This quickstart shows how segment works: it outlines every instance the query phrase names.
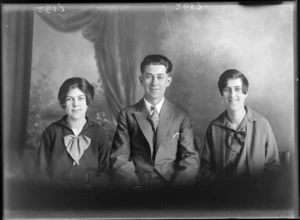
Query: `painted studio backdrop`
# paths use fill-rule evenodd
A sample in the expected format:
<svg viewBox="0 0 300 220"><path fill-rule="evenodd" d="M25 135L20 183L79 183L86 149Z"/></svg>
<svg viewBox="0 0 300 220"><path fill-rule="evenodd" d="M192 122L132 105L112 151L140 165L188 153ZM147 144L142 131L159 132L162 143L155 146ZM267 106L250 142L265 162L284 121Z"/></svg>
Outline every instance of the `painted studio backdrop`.
<svg viewBox="0 0 300 220"><path fill-rule="evenodd" d="M64 79L74 76L83 76L94 85L96 90L95 101L92 107L88 112L88 116L102 124L111 140L115 131L116 119L120 109L137 101L142 97L143 91L138 79L140 73L139 66L143 58L149 54L163 54L173 62L173 81L166 94L169 100L186 108L191 114L195 134L198 140L198 148L201 153L206 129L210 121L220 114L225 109L217 85L220 74L227 69L235 68L244 73L249 81L249 93L246 104L262 114L268 119L274 131L280 152L290 150L292 156L295 149L295 104L294 35L294 4L290 2L277 5L256 6L235 4L206 4L202 3L184 4L169 4L80 5L29 5L25 6L7 5L3 7L4 16L2 21L3 45L3 79L4 149L5 178L26 178L31 175L41 132L50 123L60 118L64 113L57 100L57 92Z"/></svg>

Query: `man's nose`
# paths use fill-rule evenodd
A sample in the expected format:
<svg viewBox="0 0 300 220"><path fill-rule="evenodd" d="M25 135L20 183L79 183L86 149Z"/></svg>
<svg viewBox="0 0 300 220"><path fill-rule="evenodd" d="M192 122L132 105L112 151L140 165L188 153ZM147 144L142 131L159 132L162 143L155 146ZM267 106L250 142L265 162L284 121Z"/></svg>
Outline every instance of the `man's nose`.
<svg viewBox="0 0 300 220"><path fill-rule="evenodd" d="M230 95L232 96L236 95L237 92L233 89L232 88L229 92Z"/></svg>
<svg viewBox="0 0 300 220"><path fill-rule="evenodd" d="M152 77L152 85L156 85L157 84L158 80L156 77Z"/></svg>

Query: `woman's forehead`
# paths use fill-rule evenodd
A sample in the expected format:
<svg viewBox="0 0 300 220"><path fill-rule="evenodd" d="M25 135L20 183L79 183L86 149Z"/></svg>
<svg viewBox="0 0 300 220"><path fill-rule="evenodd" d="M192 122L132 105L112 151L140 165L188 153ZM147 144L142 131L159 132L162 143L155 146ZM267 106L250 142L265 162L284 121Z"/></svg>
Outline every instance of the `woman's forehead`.
<svg viewBox="0 0 300 220"><path fill-rule="evenodd" d="M86 95L82 92L84 91L82 91L77 87L73 88L70 88L67 94L67 96L75 96Z"/></svg>
<svg viewBox="0 0 300 220"><path fill-rule="evenodd" d="M241 79L239 78L230 78L232 79L228 79L227 82L227 87L242 86L243 84Z"/></svg>

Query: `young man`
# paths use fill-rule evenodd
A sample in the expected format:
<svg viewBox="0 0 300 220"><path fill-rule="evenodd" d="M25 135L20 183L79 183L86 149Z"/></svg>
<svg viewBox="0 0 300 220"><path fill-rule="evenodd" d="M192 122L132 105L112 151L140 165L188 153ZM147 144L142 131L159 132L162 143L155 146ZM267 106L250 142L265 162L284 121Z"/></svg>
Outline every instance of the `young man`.
<svg viewBox="0 0 300 220"><path fill-rule="evenodd" d="M226 106L226 110L222 114L212 121L208 127L205 138L204 147L201 158L201 172L200 170L201 179L207 182L213 182L222 179L230 180L258 176L267 173L276 171L280 167L279 156L276 141L270 125L266 118L245 105L245 101L248 95L248 88L249 84L247 79L240 71L233 69L229 69L222 74L219 79L218 86L223 100Z"/></svg>
<svg viewBox="0 0 300 220"><path fill-rule="evenodd" d="M199 168L199 158L197 150L194 144L194 139L190 116L186 110L169 102L164 96L167 88L171 84L172 80L171 72L172 68L172 64L169 59L161 55L148 55L143 60L140 67L141 71L140 81L144 89L144 98L137 103L122 110L119 115L117 128L114 136L111 160L116 183L124 187L130 188L151 187L183 186L193 184Z"/></svg>

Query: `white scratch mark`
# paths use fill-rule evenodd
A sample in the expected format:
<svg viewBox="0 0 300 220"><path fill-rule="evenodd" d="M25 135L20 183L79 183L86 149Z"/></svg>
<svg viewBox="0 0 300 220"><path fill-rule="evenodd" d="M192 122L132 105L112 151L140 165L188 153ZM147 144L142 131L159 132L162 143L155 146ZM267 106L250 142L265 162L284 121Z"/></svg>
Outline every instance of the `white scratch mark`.
<svg viewBox="0 0 300 220"><path fill-rule="evenodd" d="M168 20L167 12L166 7L165 3L164 5L163 3L164 6L165 14L168 27L169 32L172 39L173 39L172 34Z"/></svg>

